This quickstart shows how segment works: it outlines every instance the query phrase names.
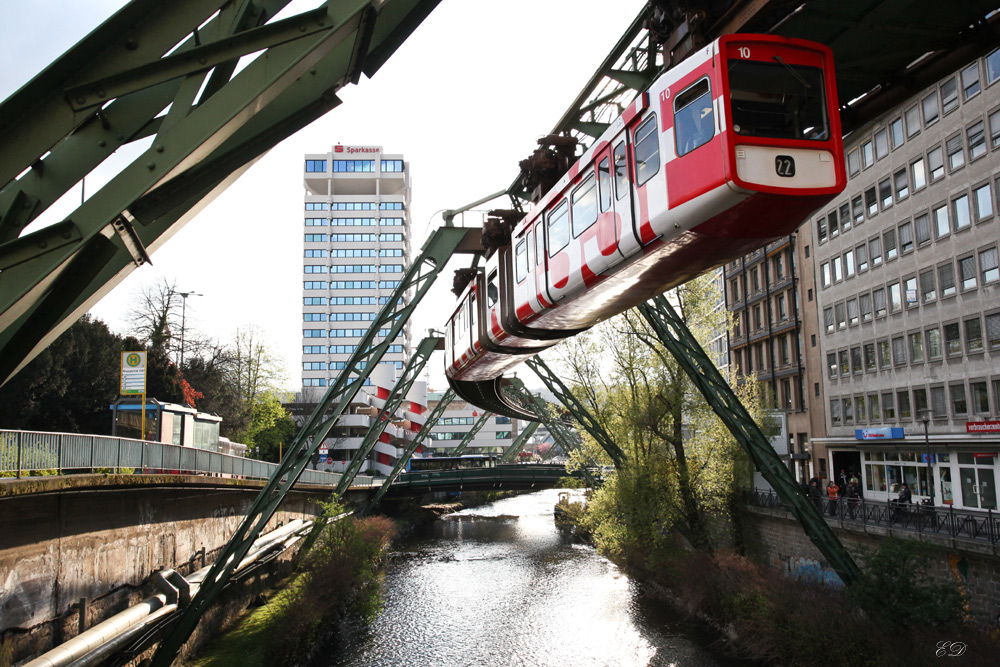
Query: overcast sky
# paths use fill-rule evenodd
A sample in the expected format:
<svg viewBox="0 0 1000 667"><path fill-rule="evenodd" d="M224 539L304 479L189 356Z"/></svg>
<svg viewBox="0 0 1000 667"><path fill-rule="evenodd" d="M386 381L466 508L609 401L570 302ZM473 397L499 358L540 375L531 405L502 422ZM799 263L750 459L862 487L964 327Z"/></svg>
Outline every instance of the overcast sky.
<svg viewBox="0 0 1000 667"><path fill-rule="evenodd" d="M503 2L444 0L373 78L339 92L344 104L274 148L152 257L152 265L139 268L91 311L121 334L130 328L128 313L141 287L164 279L175 281L179 290L203 293L188 300L187 327L222 341L230 340L237 327L255 325L262 329L287 368L289 390L300 387L303 187L301 162L306 152L326 152L334 143L380 145L387 153L402 153L411 167L413 250L418 252L430 227L440 225L439 210L457 208L508 186L517 174L517 164L535 148L535 139L550 130L640 10L644 0L507 0ZM121 6L121 0L40 0L7 4L0 32L0 99L6 98ZM430 327L441 327L453 304L450 266L414 315L414 345ZM74 189L38 222L43 225L63 219L79 203L80 188ZM87 179L88 197L115 172L107 168ZM443 389L442 359L434 357L431 387ZM319 5L316 1L297 0L288 7L296 13Z"/></svg>

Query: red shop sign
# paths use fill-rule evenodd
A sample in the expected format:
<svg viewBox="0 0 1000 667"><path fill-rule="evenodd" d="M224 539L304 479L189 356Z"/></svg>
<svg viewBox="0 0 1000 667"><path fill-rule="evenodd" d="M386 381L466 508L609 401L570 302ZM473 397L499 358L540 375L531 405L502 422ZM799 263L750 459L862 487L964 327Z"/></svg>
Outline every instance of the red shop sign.
<svg viewBox="0 0 1000 667"><path fill-rule="evenodd" d="M966 422L966 427L967 433L1000 433L1000 420L994 420L992 421L984 421Z"/></svg>

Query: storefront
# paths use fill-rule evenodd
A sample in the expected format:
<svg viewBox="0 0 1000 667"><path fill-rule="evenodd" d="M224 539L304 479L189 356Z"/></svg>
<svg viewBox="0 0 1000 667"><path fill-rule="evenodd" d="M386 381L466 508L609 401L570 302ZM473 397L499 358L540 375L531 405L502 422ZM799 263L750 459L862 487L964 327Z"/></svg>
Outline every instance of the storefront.
<svg viewBox="0 0 1000 667"><path fill-rule="evenodd" d="M911 491L913 502L918 503L930 499L937 506L974 510L997 510L998 460L1000 444L997 437L905 435L903 428L856 429L853 441L845 438L826 438L831 469L836 469L837 462L860 459L861 486L866 500L885 501L897 498L901 484L905 482Z"/></svg>

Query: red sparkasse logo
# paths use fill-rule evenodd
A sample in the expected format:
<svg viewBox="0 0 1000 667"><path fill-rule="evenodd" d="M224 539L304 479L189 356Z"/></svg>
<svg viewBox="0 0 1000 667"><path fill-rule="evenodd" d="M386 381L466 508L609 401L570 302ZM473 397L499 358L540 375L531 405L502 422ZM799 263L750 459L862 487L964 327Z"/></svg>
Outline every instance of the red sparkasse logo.
<svg viewBox="0 0 1000 667"><path fill-rule="evenodd" d="M334 152L337 153L341 153L345 150L343 146L338 144L334 148Z"/></svg>

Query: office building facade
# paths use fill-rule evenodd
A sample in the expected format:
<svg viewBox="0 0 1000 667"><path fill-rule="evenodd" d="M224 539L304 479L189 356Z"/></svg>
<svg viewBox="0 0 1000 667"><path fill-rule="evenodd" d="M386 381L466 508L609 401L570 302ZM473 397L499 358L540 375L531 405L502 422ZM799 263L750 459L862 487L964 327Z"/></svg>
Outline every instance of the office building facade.
<svg viewBox="0 0 1000 667"><path fill-rule="evenodd" d="M845 141L848 175L847 190L811 219L809 227L815 258L826 429L825 445L833 475L846 468L861 476L867 499L894 499L901 483L907 482L916 500L963 509L996 509L1000 436L1000 272L998 261L1000 170L1000 50L971 62L853 133Z"/></svg>
<svg viewBox="0 0 1000 667"><path fill-rule="evenodd" d="M411 260L409 166L401 155L384 154L381 147L335 145L328 153L308 154L304 158L303 175L305 189L303 221L302 356L302 387L305 398L321 395L343 369L377 314L394 292ZM411 346L410 327L408 323L380 363L393 366L398 373L409 359ZM379 332L379 341L389 330L384 329Z"/></svg>

